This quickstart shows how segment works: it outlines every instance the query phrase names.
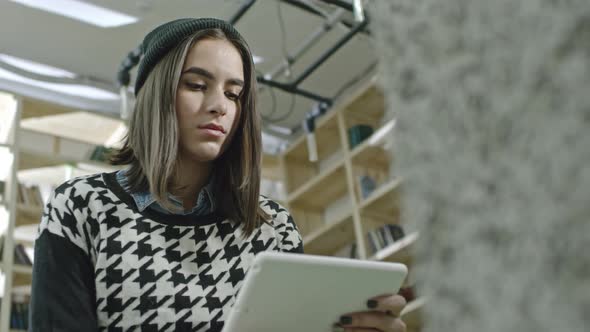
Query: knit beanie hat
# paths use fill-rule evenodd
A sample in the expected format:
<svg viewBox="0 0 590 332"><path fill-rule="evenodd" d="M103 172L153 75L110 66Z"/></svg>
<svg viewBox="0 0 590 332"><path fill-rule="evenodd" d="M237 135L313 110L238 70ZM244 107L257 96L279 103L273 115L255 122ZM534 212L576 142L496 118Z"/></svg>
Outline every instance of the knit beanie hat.
<svg viewBox="0 0 590 332"><path fill-rule="evenodd" d="M143 56L139 65L135 85L135 95L137 95L151 71L160 60L171 50L183 40L198 31L208 29L220 29L227 34L229 38L242 39L237 30L229 23L220 19L210 18L186 18L179 19L165 23L157 27L146 35L141 45L141 49Z"/></svg>

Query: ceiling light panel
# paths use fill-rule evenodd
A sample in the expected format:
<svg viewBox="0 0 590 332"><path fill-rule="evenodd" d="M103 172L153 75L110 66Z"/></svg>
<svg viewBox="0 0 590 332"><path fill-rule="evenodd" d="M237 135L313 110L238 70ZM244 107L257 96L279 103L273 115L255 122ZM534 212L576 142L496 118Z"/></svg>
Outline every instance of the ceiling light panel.
<svg viewBox="0 0 590 332"><path fill-rule="evenodd" d="M94 5L89 3L76 0L10 0L10 1L30 7L66 17L104 28L108 28L121 26L137 22L138 18L119 12L106 8Z"/></svg>

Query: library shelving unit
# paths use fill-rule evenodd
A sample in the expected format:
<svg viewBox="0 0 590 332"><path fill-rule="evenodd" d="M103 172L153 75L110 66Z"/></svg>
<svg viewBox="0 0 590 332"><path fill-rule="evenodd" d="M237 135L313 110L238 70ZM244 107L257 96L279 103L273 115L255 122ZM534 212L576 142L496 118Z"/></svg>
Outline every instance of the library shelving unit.
<svg viewBox="0 0 590 332"><path fill-rule="evenodd" d="M305 253L317 255L342 255L342 249L355 243L356 258L405 263L411 268L411 247L419 238L418 232L407 233L404 237L380 249L370 245L369 233L387 225L400 225L399 198L404 180L392 175L391 147L395 118L387 118L384 96L376 82L377 78L371 78L355 91L337 102L332 109L317 121L315 128L317 161L310 161L308 143L305 136L298 138L280 155L279 165L286 193L285 205L291 213L303 237ZM411 331L419 330L417 314L425 301L420 298L409 303L403 315L412 321ZM364 140L352 140L353 128L369 125L373 129ZM361 178L371 178L373 187L368 192L361 184Z"/></svg>
<svg viewBox="0 0 590 332"><path fill-rule="evenodd" d="M12 296L12 291L15 274L28 273L27 267L17 266L14 263L14 254L15 242L12 235L15 226L16 216L16 204L17 190L16 175L19 161L18 144L18 136L15 131L20 119L21 109L21 100L12 95L6 93L0 92L0 156L2 168L1 172L3 187L0 200L0 219L2 230L2 260L0 267L4 281L1 285L3 293L0 308L0 331L8 331L10 327Z"/></svg>
<svg viewBox="0 0 590 332"><path fill-rule="evenodd" d="M0 311L0 332L10 331L12 303L14 298L27 296L30 292L32 269L31 265L21 265L15 264L14 254L17 243L29 248L33 246L44 203L42 196L46 197L54 187L73 177L117 169L97 159L97 152L116 145L125 133L126 128L121 120L86 112L77 112L72 109L6 94L0 94L0 116L3 109L7 109L8 101L13 100L12 107L15 114L9 126L5 127L6 121L1 122L0 129L8 129L10 136L5 141L0 140L0 150L9 151L11 169L4 177L4 192L0 201L0 205L4 206L8 216L3 235L3 257L0 267L4 276L2 304ZM7 164L4 155L1 164Z"/></svg>
<svg viewBox="0 0 590 332"><path fill-rule="evenodd" d="M9 331L11 314L9 307L16 291L20 295L30 295L32 272L32 266L15 265L13 252L16 244L20 243L27 247L33 247L38 225L43 211L43 200L56 186L73 177L113 170L118 168L94 159L98 148L117 147L127 130L124 122L118 119L87 112L80 112L60 106L29 99L0 94L0 111L10 105L19 112L12 123L6 127L7 122L0 120L0 135L6 128L12 136L7 141L0 140L0 153L6 152L12 161L10 171L3 180L5 192L0 199L0 207L6 207L10 219L3 234L4 259L0 264L0 269L6 277L3 285L4 293L0 315L0 332ZM282 202L279 173L279 157L264 154L262 168L265 193ZM30 197L30 188L34 189L33 195L42 195L41 201ZM0 164L7 164L3 154Z"/></svg>

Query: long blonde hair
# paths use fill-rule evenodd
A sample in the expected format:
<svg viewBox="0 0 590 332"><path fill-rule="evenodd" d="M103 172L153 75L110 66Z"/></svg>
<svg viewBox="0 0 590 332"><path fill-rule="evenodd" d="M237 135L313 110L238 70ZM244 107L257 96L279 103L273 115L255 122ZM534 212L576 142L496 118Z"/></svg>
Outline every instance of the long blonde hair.
<svg viewBox="0 0 590 332"><path fill-rule="evenodd" d="M175 209L167 194L172 186L178 158L178 127L175 106L176 91L186 56L193 45L202 39L216 39L229 41L239 52L243 62L245 82L241 96L241 110L232 140L224 153L214 161L215 187L213 194L217 213L227 218L244 223L245 235L249 235L263 222L269 220L269 216L262 210L259 204L262 153L260 116L256 107L256 78L250 49L242 38L229 38L221 29L209 29L197 32L180 43L159 61L147 78L142 88L138 91L136 103L129 125L129 130L122 149L114 153L111 160L115 165L131 165L127 173L130 190L136 192L149 190L160 205L171 209Z"/></svg>

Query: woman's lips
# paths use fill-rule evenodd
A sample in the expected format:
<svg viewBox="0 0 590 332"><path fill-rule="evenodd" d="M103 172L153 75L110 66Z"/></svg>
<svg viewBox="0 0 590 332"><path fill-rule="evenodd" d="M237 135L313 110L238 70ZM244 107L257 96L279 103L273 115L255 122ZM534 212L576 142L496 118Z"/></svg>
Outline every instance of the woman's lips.
<svg viewBox="0 0 590 332"><path fill-rule="evenodd" d="M218 129L214 129L209 127L199 127L199 131L202 133L203 133L208 136L217 137L222 137L226 134L224 132Z"/></svg>

